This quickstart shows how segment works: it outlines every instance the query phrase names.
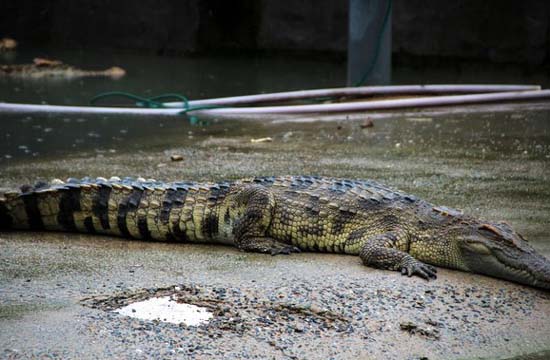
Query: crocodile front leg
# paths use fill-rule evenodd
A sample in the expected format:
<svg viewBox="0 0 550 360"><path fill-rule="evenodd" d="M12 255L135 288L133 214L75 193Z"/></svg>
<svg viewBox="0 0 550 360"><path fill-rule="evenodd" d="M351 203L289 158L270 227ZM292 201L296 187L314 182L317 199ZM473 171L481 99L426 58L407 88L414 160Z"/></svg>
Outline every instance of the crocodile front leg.
<svg viewBox="0 0 550 360"><path fill-rule="evenodd" d="M266 232L271 222L275 204L275 200L273 194L269 190L262 186L258 185L252 185L243 189L235 196L234 211L239 214L239 218L234 226L233 231L236 246L241 250L251 252L270 253L271 255L284 254L289 254L293 252L301 252L298 248L288 244L280 242L270 237L266 236Z"/></svg>
<svg viewBox="0 0 550 360"><path fill-rule="evenodd" d="M427 280L436 278L436 268L430 265L424 263L416 259L406 252L398 249L397 246L399 235L392 232L370 237L366 239L361 248L359 255L365 265L377 268L398 271L409 276L416 275Z"/></svg>

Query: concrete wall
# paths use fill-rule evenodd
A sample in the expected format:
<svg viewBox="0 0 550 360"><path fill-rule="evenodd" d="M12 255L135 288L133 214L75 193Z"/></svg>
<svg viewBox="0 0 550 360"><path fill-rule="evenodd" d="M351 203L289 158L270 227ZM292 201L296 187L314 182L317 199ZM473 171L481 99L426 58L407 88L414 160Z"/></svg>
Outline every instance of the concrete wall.
<svg viewBox="0 0 550 360"><path fill-rule="evenodd" d="M549 63L550 35L550 0L525 0L521 1L501 0L468 0L456 1L396 0L394 15L394 38L393 49L394 53L406 53L414 55L433 55L437 56L487 60L499 62L511 62L535 64Z"/></svg>
<svg viewBox="0 0 550 360"><path fill-rule="evenodd" d="M131 1L127 0L1 0L0 5L0 36L11 36L19 40L22 46L80 48L117 48L147 51L161 54L251 50L296 51L312 51L331 52L344 56L347 44L347 0L341 0L153 0ZM542 0L513 1L509 0L394 0L393 23L393 56L433 57L519 63L534 65L550 65L550 1Z"/></svg>

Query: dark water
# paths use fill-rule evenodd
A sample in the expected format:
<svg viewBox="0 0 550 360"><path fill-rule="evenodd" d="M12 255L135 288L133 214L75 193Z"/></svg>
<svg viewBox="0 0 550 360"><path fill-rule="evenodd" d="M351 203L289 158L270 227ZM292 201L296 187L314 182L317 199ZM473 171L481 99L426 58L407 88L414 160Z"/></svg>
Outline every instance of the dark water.
<svg viewBox="0 0 550 360"><path fill-rule="evenodd" d="M318 59L305 60L282 57L259 58L241 57L177 57L142 55L126 53L96 53L69 51L53 51L49 53L27 51L19 54L11 61L0 58L0 63L30 63L36 55L48 56L83 69L98 70L118 65L127 71L127 75L117 80L101 78L31 80L11 79L0 79L0 101L11 102L40 103L75 105L86 105L93 96L106 91L126 91L145 96L151 96L167 93L176 93L184 95L191 99L219 97L309 88L319 88L341 86L345 83L345 63Z"/></svg>
<svg viewBox="0 0 550 360"><path fill-rule="evenodd" d="M100 93L110 91L124 91L147 97L168 93L178 93L192 99L249 94L309 88L322 88L340 86L345 82L345 64L321 59L257 58L234 57L230 58L199 58L144 56L125 53L94 53L70 51L28 51L17 53L16 57L3 59L3 63L30 63L35 56L48 56L85 69L105 69L114 65L122 67L128 72L122 79L98 78L66 79L0 79L0 102L37 103L64 105L88 105L91 98ZM190 131L196 130L186 126L187 118L177 119L88 116L40 116L0 115L0 164L11 160L63 155L79 150L96 149L100 152L123 148L132 149L137 140L142 145L164 139L168 135L179 137L184 141ZM119 103L124 103L123 99L115 99Z"/></svg>
<svg viewBox="0 0 550 360"><path fill-rule="evenodd" d="M129 53L69 51L28 49L0 58L0 63L29 63L36 56L58 59L84 69L104 69L116 65L126 69L127 75L117 80L106 78L62 79L0 79L0 102L39 103L62 105L88 105L92 97L105 91L124 91L147 97L167 93L178 93L193 99L318 88L340 87L345 84L345 62L319 57L308 59L287 57L176 57L140 55ZM89 151L103 153L131 150L170 141L182 145L189 143L189 132L200 133L206 136L218 134L221 129L225 135L238 135L240 131L252 133L257 125L251 124L243 128L243 124L202 128L190 127L185 116L180 119L127 117L116 116L0 115L0 165L18 160L62 156L80 151ZM401 67L394 69L394 84L426 83L466 83L470 82L507 83L548 83L548 76L532 73L526 73L512 67L493 67L489 69L473 65L466 65L462 68L434 68L430 71ZM547 136L543 118L547 115L535 115L534 123L527 122L524 131L527 136ZM518 132L513 119L504 130ZM457 134L459 139L469 140L470 133ZM498 120L494 123L493 130L499 126ZM549 140L542 138L542 146ZM125 102L121 99L116 99L117 103ZM510 146L505 140L503 147Z"/></svg>

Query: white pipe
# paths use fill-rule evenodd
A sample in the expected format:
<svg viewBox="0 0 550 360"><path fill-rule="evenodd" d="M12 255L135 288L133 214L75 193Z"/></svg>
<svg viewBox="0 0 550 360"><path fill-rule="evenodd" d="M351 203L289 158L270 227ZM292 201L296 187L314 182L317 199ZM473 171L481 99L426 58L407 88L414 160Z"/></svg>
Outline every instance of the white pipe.
<svg viewBox="0 0 550 360"><path fill-rule="evenodd" d="M108 107L86 106L70 106L50 105L32 104L6 103L0 102L0 114L5 113L26 113L30 114L43 113L68 114L77 114L81 115L85 114L104 115L119 115L123 114L132 115L168 115L173 116L178 114L183 110L180 108L149 108L131 107L127 108L121 107Z"/></svg>
<svg viewBox="0 0 550 360"><path fill-rule="evenodd" d="M190 113L199 116L218 117L239 115L286 114L338 113L407 108L453 105L464 105L482 103L519 101L543 99L550 99L550 90L507 92L426 97L405 99L397 99L351 102L305 105L254 107L233 107L198 110ZM182 108L132 108L110 107L87 107L5 103L0 103L0 113L38 113L95 114L162 115L176 115L182 112Z"/></svg>
<svg viewBox="0 0 550 360"><path fill-rule="evenodd" d="M550 90L540 90L536 91L508 92L460 95L438 96L404 99L395 99L372 101L364 101L336 103L305 105L271 106L261 107L232 107L225 108L202 110L198 110L192 113L198 116L202 115L217 116L240 114L291 114L353 112L359 111L378 110L401 108L422 107L450 105L460 105L495 102L502 101L519 101L526 100L550 98Z"/></svg>
<svg viewBox="0 0 550 360"><path fill-rule="evenodd" d="M400 85L396 86L375 86L353 87L326 89L305 90L297 91L263 94L207 99L189 101L189 105L195 106L202 105L237 105L286 101L314 98L352 96L362 96L385 95L391 94L398 95L410 95L449 94L488 93L493 92L524 91L533 91L542 89L537 85ZM170 107L183 107L183 102L168 102L163 105Z"/></svg>

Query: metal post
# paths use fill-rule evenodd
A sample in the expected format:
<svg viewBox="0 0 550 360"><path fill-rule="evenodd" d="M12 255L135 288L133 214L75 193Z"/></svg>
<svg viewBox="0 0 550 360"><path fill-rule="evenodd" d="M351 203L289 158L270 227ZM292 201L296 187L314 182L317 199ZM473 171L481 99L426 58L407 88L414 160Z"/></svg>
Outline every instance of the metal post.
<svg viewBox="0 0 550 360"><path fill-rule="evenodd" d="M348 52L348 75L347 80L348 86L373 85L388 85L391 81L391 16L392 0L349 0L349 29Z"/></svg>

